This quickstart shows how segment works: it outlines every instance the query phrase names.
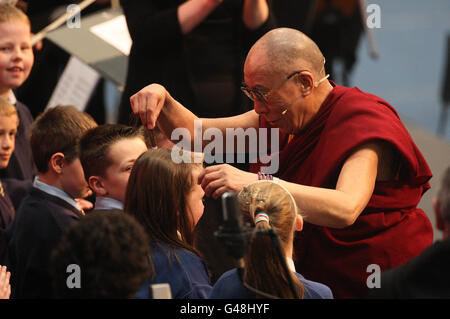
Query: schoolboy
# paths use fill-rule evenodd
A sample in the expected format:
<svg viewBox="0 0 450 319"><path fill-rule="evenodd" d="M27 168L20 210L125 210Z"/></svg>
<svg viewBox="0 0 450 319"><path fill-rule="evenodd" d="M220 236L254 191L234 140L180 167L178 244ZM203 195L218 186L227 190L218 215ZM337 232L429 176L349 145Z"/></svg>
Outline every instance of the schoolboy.
<svg viewBox="0 0 450 319"><path fill-rule="evenodd" d="M31 42L30 22L27 16L20 10L13 6L8 4L0 3L0 97L4 98L16 107L20 122L16 136L15 149L7 168L0 169L0 177L9 189L11 197L16 208L17 208L26 190L31 184L36 171L33 163L31 151L29 144L30 127L33 121L33 117L27 107L16 99L12 90L21 86L28 77L32 68L34 61L34 57Z"/></svg>
<svg viewBox="0 0 450 319"><path fill-rule="evenodd" d="M0 168L3 168L7 166L10 158L14 150L15 142L15 136L17 132L17 128L19 123L17 112L15 107L1 97L0 99ZM4 230L12 221L14 216L14 208L8 193L0 180L0 264L2 264L2 257L6 248L7 242Z"/></svg>
<svg viewBox="0 0 450 319"><path fill-rule="evenodd" d="M31 145L33 156L38 172L29 194L24 199L12 222L8 227L6 231L9 242L7 254L7 262L12 274L11 282L13 298L52 298L50 266L50 254L64 232L72 223L78 221L83 215L75 198L83 198L88 194L89 188L85 180L79 157L78 144L81 137L87 130L96 126L95 122L88 114L78 111L74 106L58 106L44 112L38 116L31 129Z"/></svg>
<svg viewBox="0 0 450 319"><path fill-rule="evenodd" d="M80 160L84 170L85 177L96 196L94 208L97 210L114 209L123 210L123 204L127 185L130 173L136 159L147 150L143 129L117 124L104 124L87 131L80 141Z"/></svg>

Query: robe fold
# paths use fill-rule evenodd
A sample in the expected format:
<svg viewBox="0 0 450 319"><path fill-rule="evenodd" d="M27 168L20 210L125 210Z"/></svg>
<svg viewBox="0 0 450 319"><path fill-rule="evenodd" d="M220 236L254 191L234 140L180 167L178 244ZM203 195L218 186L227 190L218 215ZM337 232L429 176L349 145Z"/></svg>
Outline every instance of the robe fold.
<svg viewBox="0 0 450 319"><path fill-rule="evenodd" d="M393 107L379 97L363 92L357 88L349 88L338 86L331 82L334 87L321 106L318 112L303 129L288 142L288 136L280 132L279 170L277 176L283 180L308 186L335 189L339 174L345 160L361 145L374 141L385 141L397 154L397 160L393 161L393 167L398 167L396 180L377 182L369 202L354 224L343 229L336 229L313 225L305 222L304 229L296 235L294 242L294 259L298 270L308 279L327 284L332 290L335 298L365 298L368 291L367 281L376 282L371 276L374 270L369 265L375 264L382 271L404 264L433 243L433 232L431 223L423 211L417 207L422 195L430 186L428 182L432 175L427 163L407 131ZM270 124L261 116L260 127L271 128ZM258 172L261 164L254 164L251 168L251 172Z"/></svg>

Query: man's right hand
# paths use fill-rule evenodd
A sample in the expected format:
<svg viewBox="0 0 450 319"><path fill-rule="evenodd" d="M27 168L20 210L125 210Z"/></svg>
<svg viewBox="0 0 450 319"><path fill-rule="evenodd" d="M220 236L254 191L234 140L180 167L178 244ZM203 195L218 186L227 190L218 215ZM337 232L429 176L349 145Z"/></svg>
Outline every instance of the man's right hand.
<svg viewBox="0 0 450 319"><path fill-rule="evenodd" d="M154 129L159 115L169 95L165 88L158 84L152 84L145 87L135 94L130 98L131 107L134 114L139 114L141 120L143 125L148 129Z"/></svg>

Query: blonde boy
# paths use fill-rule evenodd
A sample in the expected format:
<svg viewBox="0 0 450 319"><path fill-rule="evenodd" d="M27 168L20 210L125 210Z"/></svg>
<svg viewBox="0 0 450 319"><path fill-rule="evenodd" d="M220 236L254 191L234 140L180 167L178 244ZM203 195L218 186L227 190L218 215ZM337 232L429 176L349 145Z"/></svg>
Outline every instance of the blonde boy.
<svg viewBox="0 0 450 319"><path fill-rule="evenodd" d="M30 23L28 18L23 12L11 5L0 3L0 97L4 98L16 107L20 123L17 132L14 152L11 157L8 167L0 170L0 177L10 188L14 205L18 207L21 197L12 194L21 194L21 191L14 191L24 187L24 181L29 182L30 186L33 178L36 172L32 159L30 144L30 128L33 121L32 115L25 105L16 100L12 90L21 86L28 77L34 62L34 57L31 42L31 36Z"/></svg>
<svg viewBox="0 0 450 319"><path fill-rule="evenodd" d="M0 98L0 168L4 168L7 167L15 146L15 138L19 121L17 112L14 106L2 98ZM14 208L7 192L2 183L0 181L0 229L5 229L12 221L14 214Z"/></svg>

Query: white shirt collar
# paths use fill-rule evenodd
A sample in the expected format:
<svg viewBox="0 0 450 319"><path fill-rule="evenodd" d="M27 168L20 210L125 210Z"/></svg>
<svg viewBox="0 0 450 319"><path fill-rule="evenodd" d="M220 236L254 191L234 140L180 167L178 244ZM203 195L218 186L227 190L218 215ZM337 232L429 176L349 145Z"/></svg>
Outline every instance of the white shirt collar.
<svg viewBox="0 0 450 319"><path fill-rule="evenodd" d="M17 101L17 100L12 90L11 89L8 97L8 102L14 105L16 105Z"/></svg>
<svg viewBox="0 0 450 319"><path fill-rule="evenodd" d="M52 195L61 199L65 201L74 207L78 210L80 210L80 209L76 200L68 194L62 190L56 187L47 184L39 180L38 176L36 176L33 183L33 186L38 189L48 194Z"/></svg>
<svg viewBox="0 0 450 319"><path fill-rule="evenodd" d="M97 210L111 210L115 209L119 210L123 210L124 206L122 202L118 200L112 198L106 197L96 197L95 206L93 207Z"/></svg>

